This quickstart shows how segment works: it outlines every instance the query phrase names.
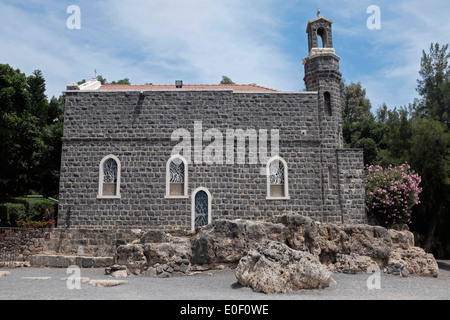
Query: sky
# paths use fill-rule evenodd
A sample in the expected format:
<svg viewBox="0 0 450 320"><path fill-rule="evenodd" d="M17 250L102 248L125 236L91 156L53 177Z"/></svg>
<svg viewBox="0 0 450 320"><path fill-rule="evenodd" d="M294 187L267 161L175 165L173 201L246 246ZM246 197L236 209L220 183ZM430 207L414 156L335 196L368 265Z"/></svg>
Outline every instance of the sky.
<svg viewBox="0 0 450 320"><path fill-rule="evenodd" d="M349 0L338 1L324 0L309 1L287 0L127 0L69 0L0 0L0 19L3 28L0 34L0 63L9 65L29 76L34 70L41 70L46 80L46 93L49 98L60 95L69 83L101 75L109 81L128 78L132 84L174 84L176 79L188 84L218 84L224 74L240 85L252 83L282 91L305 91L303 59L308 55L306 27L308 22L316 17L318 8L323 16L333 21L333 44L340 61L340 70L346 84L360 82L372 104L372 113L384 103L390 108L406 106L418 97L416 90L422 50L429 51L431 43L448 44L450 37L450 0L414 0L405 1ZM374 12L367 9L372 5L379 6L379 20L374 20ZM379 29L368 28L368 21L379 22ZM79 13L70 9L74 5L79 8Z"/></svg>

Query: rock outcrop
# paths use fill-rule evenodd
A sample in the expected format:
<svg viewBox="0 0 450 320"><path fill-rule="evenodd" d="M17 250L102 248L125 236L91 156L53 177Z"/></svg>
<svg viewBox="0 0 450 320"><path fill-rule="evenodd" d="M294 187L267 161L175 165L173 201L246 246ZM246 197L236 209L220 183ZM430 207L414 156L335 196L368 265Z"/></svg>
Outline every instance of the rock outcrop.
<svg viewBox="0 0 450 320"><path fill-rule="evenodd" d="M239 260L235 275L239 283L245 286L251 287L254 291L268 294L275 293L286 293L293 292L303 289L322 289L336 283L332 278L332 273L324 268L317 257L309 253L301 251L293 250L286 245L279 242L271 241L267 241L258 244Z"/></svg>
<svg viewBox="0 0 450 320"><path fill-rule="evenodd" d="M131 273L136 274L147 272L159 277L190 274L194 271L226 267L235 268L242 262L241 269L245 265L251 266L256 256L261 256L261 267L273 264L277 255L261 251L261 244L270 241L272 249L276 247L293 258L296 254L288 253L286 248L314 256L328 270L338 272L365 272L371 265L388 270L399 270L402 275L416 274L423 276L438 276L438 266L432 255L424 252L421 248L415 247L413 234L407 230L396 230L375 226L365 225L329 224L316 222L310 218L288 213L276 218L271 222L240 220L216 220L192 234L180 234L176 236L160 231L149 231L131 244L119 246L116 255L117 264L126 266ZM277 247L276 243L283 245Z"/></svg>
<svg viewBox="0 0 450 320"><path fill-rule="evenodd" d="M237 264L244 254L257 243L267 240L272 240L284 243L286 239L286 230L285 225L267 222L259 222L239 219L237 220L217 220L200 230L192 239L192 263L202 265L208 264L212 266L218 264Z"/></svg>

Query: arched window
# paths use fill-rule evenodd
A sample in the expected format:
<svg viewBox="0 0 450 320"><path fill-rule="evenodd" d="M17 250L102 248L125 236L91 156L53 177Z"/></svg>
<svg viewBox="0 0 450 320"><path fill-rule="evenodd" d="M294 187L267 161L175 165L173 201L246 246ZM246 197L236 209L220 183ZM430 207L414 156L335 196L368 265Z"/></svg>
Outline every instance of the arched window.
<svg viewBox="0 0 450 320"><path fill-rule="evenodd" d="M192 204L191 211L192 209L191 224L191 230L194 231L196 227L201 227L205 225L210 224L212 220L211 215L211 209L212 205L211 204L212 198L210 193L207 188L200 187L195 190L192 194Z"/></svg>
<svg viewBox="0 0 450 320"><path fill-rule="evenodd" d="M120 182L121 164L119 160L116 156L112 155L108 155L101 160L99 168L99 179L98 198L120 198Z"/></svg>
<svg viewBox="0 0 450 320"><path fill-rule="evenodd" d="M166 198L184 198L188 197L188 168L186 159L180 155L173 155L168 161L166 167Z"/></svg>
<svg viewBox="0 0 450 320"><path fill-rule="evenodd" d="M285 160L278 156L274 156L268 161L266 170L267 176L267 199L289 199L288 186L288 175L287 164Z"/></svg>
<svg viewBox="0 0 450 320"><path fill-rule="evenodd" d="M324 109L327 116L332 116L331 98L330 93L328 92L324 92Z"/></svg>
<svg viewBox="0 0 450 320"><path fill-rule="evenodd" d="M322 42L322 48L327 48L327 33L325 29L323 28L318 28L317 31L317 35L321 38Z"/></svg>

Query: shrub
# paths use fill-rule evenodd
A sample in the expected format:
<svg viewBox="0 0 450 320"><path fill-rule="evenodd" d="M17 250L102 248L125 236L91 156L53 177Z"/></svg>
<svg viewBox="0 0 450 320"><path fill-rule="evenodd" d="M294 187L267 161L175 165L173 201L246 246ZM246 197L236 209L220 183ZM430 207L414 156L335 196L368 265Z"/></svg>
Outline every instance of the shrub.
<svg viewBox="0 0 450 320"><path fill-rule="evenodd" d="M368 217L374 219L380 224L384 226L389 227L395 224L411 224L411 210L413 206L420 203L419 196L422 190L419 186L422 178L412 170L407 163L397 167L391 165L387 168L372 165L365 167L366 181L366 206Z"/></svg>
<svg viewBox="0 0 450 320"><path fill-rule="evenodd" d="M22 219L26 217L26 209L24 205L19 203L3 203L5 204L0 204L0 213L1 225L4 226L14 226L16 220Z"/></svg>
<svg viewBox="0 0 450 320"><path fill-rule="evenodd" d="M57 214L57 204L54 202L47 199L39 198L10 198L3 200L4 204L0 204L0 212L1 226L7 226L16 227L16 221L26 220L33 221L42 221L46 214L45 209L49 208L53 217L56 218Z"/></svg>

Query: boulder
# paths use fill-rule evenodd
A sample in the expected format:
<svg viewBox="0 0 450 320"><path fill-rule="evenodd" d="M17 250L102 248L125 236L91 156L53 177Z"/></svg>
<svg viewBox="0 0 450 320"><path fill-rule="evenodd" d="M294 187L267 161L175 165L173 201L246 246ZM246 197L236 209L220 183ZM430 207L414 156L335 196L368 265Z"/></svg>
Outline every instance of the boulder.
<svg viewBox="0 0 450 320"><path fill-rule="evenodd" d="M422 248L416 247L411 247L407 249L399 248L395 249L391 252L388 263L388 270L399 269L401 270L406 269L409 274L413 274L421 276L430 276L437 277L439 270L438 264L432 254L426 253ZM401 265L400 269L397 265Z"/></svg>
<svg viewBox="0 0 450 320"><path fill-rule="evenodd" d="M409 248L414 247L414 237L413 233L405 229L402 230L388 229L392 244L392 249L400 248L404 249L408 249Z"/></svg>
<svg viewBox="0 0 450 320"><path fill-rule="evenodd" d="M116 264L109 267L105 268L105 273L106 275L110 275L112 277L119 278L123 278L128 277L129 273L129 272L126 266L124 265L118 265Z"/></svg>
<svg viewBox="0 0 450 320"><path fill-rule="evenodd" d="M139 240L141 244L152 243L160 243L167 242L169 241L169 237L164 231L160 230L150 230L146 232L145 232Z"/></svg>
<svg viewBox="0 0 450 320"><path fill-rule="evenodd" d="M241 258L235 272L236 278L241 285L251 287L254 291L268 294L275 293L286 293L293 292L303 289L321 289L336 283L332 278L332 273L325 269L316 256L306 252L294 250L282 243L273 241L265 241L265 242L255 245L254 249L250 249L245 256Z"/></svg>
<svg viewBox="0 0 450 320"><path fill-rule="evenodd" d="M277 220L287 228L287 242L291 248L308 252L320 257L321 261L326 264L334 263L336 258L336 254L349 254L353 253L362 256L367 256L382 262L388 260L392 244L391 238L387 229L378 226L360 225L342 225L318 223L310 218L292 214L279 216Z"/></svg>
<svg viewBox="0 0 450 320"><path fill-rule="evenodd" d="M191 263L201 265L228 264L236 265L244 254L256 243L267 240L279 241L284 243L286 239L285 234L286 229L283 225L274 223L257 221L239 220L216 220L211 224L203 228L193 237L192 244L192 256Z"/></svg>
<svg viewBox="0 0 450 320"><path fill-rule="evenodd" d="M178 237L173 237L171 236L165 239L171 242L155 243L146 243L144 246L144 253L147 258L150 273L158 277L169 277L175 275L180 275L188 273L190 268L191 246L190 238Z"/></svg>
<svg viewBox="0 0 450 320"><path fill-rule="evenodd" d="M116 255L116 263L120 265L125 265L131 273L135 275L139 275L143 273L148 266L147 259L144 253L144 246L140 244L130 244L126 245L122 245L117 248Z"/></svg>

